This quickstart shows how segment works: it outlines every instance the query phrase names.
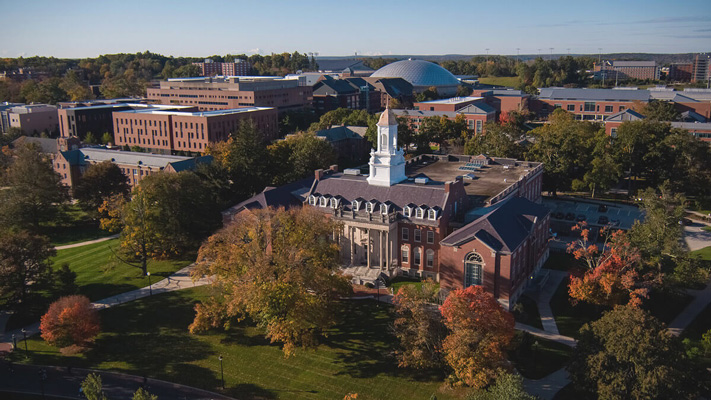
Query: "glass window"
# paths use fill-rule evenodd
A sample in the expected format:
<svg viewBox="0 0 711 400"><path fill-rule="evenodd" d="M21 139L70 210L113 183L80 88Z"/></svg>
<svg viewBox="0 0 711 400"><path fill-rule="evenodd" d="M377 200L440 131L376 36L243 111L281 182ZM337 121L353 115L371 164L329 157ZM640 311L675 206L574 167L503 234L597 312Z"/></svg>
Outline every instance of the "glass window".
<svg viewBox="0 0 711 400"><path fill-rule="evenodd" d="M359 204L360 206L359 202L354 200L353 202L352 200L352 210L353 210L357 211L359 208Z"/></svg>
<svg viewBox="0 0 711 400"><path fill-rule="evenodd" d="M419 229L414 229L414 241L416 242L420 242L421 240L421 230Z"/></svg>
<svg viewBox="0 0 711 400"><path fill-rule="evenodd" d="M613 112L613 106L609 105L611 106L605 106L605 112Z"/></svg>
<svg viewBox="0 0 711 400"><path fill-rule="evenodd" d="M409 263L409 247L407 246L402 246L401 249L401 257L402 263Z"/></svg>
<svg viewBox="0 0 711 400"><path fill-rule="evenodd" d="M407 228L402 228L402 240L409 240L409 229Z"/></svg>
<svg viewBox="0 0 711 400"><path fill-rule="evenodd" d="M421 265L421 250L419 247L415 247L414 250L414 265L417 266Z"/></svg>
<svg viewBox="0 0 711 400"><path fill-rule="evenodd" d="M432 249L428 249L426 252L426 263L427 267L431 267L430 268L434 266L434 252Z"/></svg>
<svg viewBox="0 0 711 400"><path fill-rule="evenodd" d="M428 210L428 219L432 220L436 220L437 214L436 210L432 209Z"/></svg>
<svg viewBox="0 0 711 400"><path fill-rule="evenodd" d="M627 108L625 106L619 106L619 111L623 111Z"/></svg>
<svg viewBox="0 0 711 400"><path fill-rule="evenodd" d="M475 285L482 285L482 279L483 259L479 254L475 253L470 253L465 260L465 279L464 286L467 287Z"/></svg>
<svg viewBox="0 0 711 400"><path fill-rule="evenodd" d="M335 209L336 208L338 207L338 203L339 203L338 199L334 198L332 198L331 201L331 207Z"/></svg>
<svg viewBox="0 0 711 400"><path fill-rule="evenodd" d="M411 217L412 215L412 208L408 206L407 205L404 209L404 213L406 217Z"/></svg>
<svg viewBox="0 0 711 400"><path fill-rule="evenodd" d="M427 231L427 243L429 244L433 244L434 242L434 231Z"/></svg>
<svg viewBox="0 0 711 400"><path fill-rule="evenodd" d="M366 202L366 212L372 213L374 208L374 203L372 203L368 202L367 204Z"/></svg>
<svg viewBox="0 0 711 400"><path fill-rule="evenodd" d="M596 106L595 102L585 102L584 105L584 111L587 112L595 112L596 108Z"/></svg>
<svg viewBox="0 0 711 400"><path fill-rule="evenodd" d="M610 135L612 138L616 138L617 136L617 128L611 128Z"/></svg>
<svg viewBox="0 0 711 400"><path fill-rule="evenodd" d="M477 120L476 123L476 133L482 133L483 129L483 124L481 120Z"/></svg>
<svg viewBox="0 0 711 400"><path fill-rule="evenodd" d="M568 104L567 106L567 110L573 112L575 111L575 105L573 104Z"/></svg>
<svg viewBox="0 0 711 400"><path fill-rule="evenodd" d="M321 197L320 200L320 206L324 207L327 206L327 198L325 197Z"/></svg>
<svg viewBox="0 0 711 400"><path fill-rule="evenodd" d="M386 215L388 214L388 206L385 204L381 204L380 206L380 210L381 214Z"/></svg>
<svg viewBox="0 0 711 400"><path fill-rule="evenodd" d="M416 211L416 218L418 218L422 219L424 216L424 210L421 208L417 208Z"/></svg>

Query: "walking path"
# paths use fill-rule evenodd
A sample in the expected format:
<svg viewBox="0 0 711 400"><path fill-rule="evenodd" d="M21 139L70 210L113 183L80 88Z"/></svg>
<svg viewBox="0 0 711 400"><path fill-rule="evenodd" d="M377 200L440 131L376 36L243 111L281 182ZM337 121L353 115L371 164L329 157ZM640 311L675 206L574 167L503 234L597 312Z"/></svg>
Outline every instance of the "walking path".
<svg viewBox="0 0 711 400"><path fill-rule="evenodd" d="M6 370L6 365L3 363L0 375L0 391L5 392L27 393L60 397L77 398L81 383L90 372L99 374L102 379L103 392L112 400L131 400L135 391L142 386L151 393L161 399L192 400L235 400L227 396L195 388L155 379L145 379L139 376L103 371L91 370L74 368L69 371L65 368L51 366L17 365L12 365L12 372ZM42 380L42 368L46 373L46 379Z"/></svg>
<svg viewBox="0 0 711 400"><path fill-rule="evenodd" d="M555 335L559 335L559 331L550 305L551 300L559 285L568 277L569 273L566 271L553 270L547 269L541 269L540 273L548 273L548 278L544 286L537 291L534 297L536 301L539 312L542 325L545 332Z"/></svg>
<svg viewBox="0 0 711 400"><path fill-rule="evenodd" d="M688 293L696 298L680 313L675 318L668 326L668 330L673 334L679 336L683 331L711 302L711 282L702 290L687 290Z"/></svg>
<svg viewBox="0 0 711 400"><path fill-rule="evenodd" d="M195 264L191 264L168 277L148 287L141 288L97 301L92 303L96 309L103 309L122 304L155 294L168 292L209 284L211 279L204 277L197 281L193 282L190 276L190 272ZM39 322L36 323L13 331L5 332L0 338L0 343L11 343L13 333L18 340L23 337L22 328L28 337L39 333Z"/></svg>
<svg viewBox="0 0 711 400"><path fill-rule="evenodd" d="M546 400L550 400L564 387L571 383L568 374L564 367L539 380L524 379L524 388L529 394L537 396L542 399Z"/></svg>
<svg viewBox="0 0 711 400"><path fill-rule="evenodd" d="M79 247L83 246L102 242L114 239L120 237L118 236L120 235L117 234L98 239L83 242L72 244L60 246L55 247L55 250L62 250L66 249Z"/></svg>

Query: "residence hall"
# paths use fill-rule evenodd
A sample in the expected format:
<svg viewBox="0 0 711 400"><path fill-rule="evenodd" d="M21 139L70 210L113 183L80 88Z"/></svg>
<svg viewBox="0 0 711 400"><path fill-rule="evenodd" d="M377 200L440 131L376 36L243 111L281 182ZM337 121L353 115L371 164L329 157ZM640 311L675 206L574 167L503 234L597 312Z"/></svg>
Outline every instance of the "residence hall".
<svg viewBox="0 0 711 400"><path fill-rule="evenodd" d="M73 189L89 165L109 161L117 165L126 177L128 184L132 187L136 186L145 177L161 171L170 172L177 172L195 169L198 163L211 163L213 156L192 157L152 154L148 153L113 150L102 148L86 148L86 147L59 152L53 161L53 169L61 175L63 184Z"/></svg>
<svg viewBox="0 0 711 400"><path fill-rule="evenodd" d="M280 77L266 76L217 76L215 77L178 78L160 81L158 88L147 88L147 98L154 103L194 106L203 111L231 109L246 107L272 107L277 109L279 113L284 112L312 108L312 88L306 84L306 80L297 78L292 79Z"/></svg>
<svg viewBox="0 0 711 400"><path fill-rule="evenodd" d="M674 128L687 130L693 136L702 141L711 142L711 123L704 120L703 117L697 115L702 122L693 122L679 121L667 122ZM626 122L643 120L646 117L632 110L626 110L607 117L604 122L605 132L612 137L617 137L617 131L620 125Z"/></svg>
<svg viewBox="0 0 711 400"><path fill-rule="evenodd" d="M466 122L468 128L476 133L482 133L484 130L484 125L488 122L496 120L497 110L485 102L483 97L454 97L452 98L420 102L414 103L414 110L409 110L403 109L393 110L396 116L408 118L415 132L418 132L421 125L424 119L430 117L439 117L444 116L453 121L458 115L462 115Z"/></svg>
<svg viewBox="0 0 711 400"><path fill-rule="evenodd" d="M8 127L20 129L23 132L29 134L37 134L44 132L52 135L58 133L58 110L56 106L44 104L31 104L29 105L19 105L12 107L7 110Z"/></svg>
<svg viewBox="0 0 711 400"><path fill-rule="evenodd" d="M143 108L117 111L113 113L114 138L116 146L138 146L151 151L168 154L179 151L198 153L204 152L209 144L225 140L236 130L243 121L251 120L267 142L278 137L278 120L276 108L267 107L248 107L210 111L196 111L195 107L186 106L182 109L163 109L158 106Z"/></svg>
<svg viewBox="0 0 711 400"><path fill-rule="evenodd" d="M422 156L406 161L402 149L397 147L397 123L394 111L387 108L378 121L378 145L370 154L369 175L362 175L359 169L347 169L341 173L336 166L315 172L314 181L305 196L305 206L313 207L344 224L338 239L343 266L360 266L392 276L401 275L434 278L447 290L481 284L506 307L512 306L530 279L547 259L549 211L540 205L543 164L483 156Z"/></svg>

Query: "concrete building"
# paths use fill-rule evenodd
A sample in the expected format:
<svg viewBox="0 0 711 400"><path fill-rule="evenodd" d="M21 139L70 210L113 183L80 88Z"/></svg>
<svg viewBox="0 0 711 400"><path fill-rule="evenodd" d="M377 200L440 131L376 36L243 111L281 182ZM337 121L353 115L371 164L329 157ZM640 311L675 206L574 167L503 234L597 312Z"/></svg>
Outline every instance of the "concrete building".
<svg viewBox="0 0 711 400"><path fill-rule="evenodd" d="M127 179L127 183L132 187L136 186L144 178L152 174L163 171L168 172L177 172L194 169L199 163L208 163L212 162L212 156L188 157L154 154L138 152L129 152L117 150L111 150L100 148L81 148L59 152L53 162L53 167L62 177L62 183L71 189L77 184L89 165L109 161L119 166Z"/></svg>
<svg viewBox="0 0 711 400"><path fill-rule="evenodd" d="M696 54L694 58L693 65L692 77L691 82L694 83L699 82L703 82L707 83L707 85L711 84L711 54L705 53Z"/></svg>
<svg viewBox="0 0 711 400"><path fill-rule="evenodd" d="M25 133L30 134L37 135L44 132L50 135L55 135L59 133L58 120L58 108L52 105L38 104L33 104L29 105L22 105L13 107L6 111L9 124L9 128L16 128L21 130Z"/></svg>
<svg viewBox="0 0 711 400"><path fill-rule="evenodd" d="M215 62L211 59L205 59L205 62L195 62L191 64L200 67L201 76L207 77L219 75L230 76L246 76L250 75L251 69L251 65L247 60L239 59L234 59L234 62Z"/></svg>
<svg viewBox="0 0 711 400"><path fill-rule="evenodd" d="M660 69L655 61L604 61L600 64L594 64L595 77L598 79L604 79L608 81L612 81L616 80L621 81L630 79L649 80L660 80Z"/></svg>
<svg viewBox="0 0 711 400"><path fill-rule="evenodd" d="M0 133L8 133L10 126L10 118L9 114L12 108L24 105L23 103L18 103L2 102L0 105Z"/></svg>
<svg viewBox="0 0 711 400"><path fill-rule="evenodd" d="M264 136L264 140L268 142L278 137L278 120L276 108L267 107L250 107L210 111L196 111L196 107L183 106L179 107L164 106L162 107L148 107L116 111L112 113L115 144L121 146L137 146L155 152L170 154L177 151L200 153L204 152L209 144L227 140L232 132L236 132L242 122L248 120L253 121L256 127Z"/></svg>
<svg viewBox="0 0 711 400"><path fill-rule="evenodd" d="M313 99L312 87L305 85L305 79L287 79L279 77L250 76L250 77L219 76L206 78L178 78L161 81L159 88L147 88L147 98L157 104L185 105L198 107L202 111L208 111L230 109L245 107L274 107L280 112L311 108Z"/></svg>
<svg viewBox="0 0 711 400"><path fill-rule="evenodd" d="M438 65L427 61L409 59L395 62L384 66L373 73L370 78L401 78L412 84L414 93L420 93L432 87L436 88L440 96L445 97L455 96L457 92L458 87L461 83L455 76L445 69Z"/></svg>

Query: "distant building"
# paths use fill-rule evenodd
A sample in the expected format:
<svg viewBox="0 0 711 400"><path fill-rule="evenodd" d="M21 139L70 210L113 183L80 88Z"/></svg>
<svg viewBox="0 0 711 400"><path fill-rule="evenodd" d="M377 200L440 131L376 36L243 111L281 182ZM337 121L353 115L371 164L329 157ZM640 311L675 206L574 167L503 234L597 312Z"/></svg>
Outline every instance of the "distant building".
<svg viewBox="0 0 711 400"><path fill-rule="evenodd" d="M693 83L700 82L711 83L711 54L705 53L696 54L693 62L693 69L691 82Z"/></svg>
<svg viewBox="0 0 711 400"><path fill-rule="evenodd" d="M617 137L617 130L624 122L633 121L639 121L644 119L646 117L632 110L626 110L610 116L605 119L604 123L606 133L613 138ZM705 122L681 122L673 121L668 123L674 128L687 130L693 136L702 141L711 142L711 123ZM697 120L704 117L697 115Z"/></svg>
<svg viewBox="0 0 711 400"><path fill-rule="evenodd" d="M689 82L692 80L693 72L693 63L672 63L669 68L669 72L668 79L674 82Z"/></svg>
<svg viewBox="0 0 711 400"><path fill-rule="evenodd" d="M340 164L352 164L364 160L367 156L370 149L370 142L365 138L367 127L351 126L332 126L331 128L317 131L315 134L319 138L326 141L332 145L337 156Z"/></svg>
<svg viewBox="0 0 711 400"><path fill-rule="evenodd" d="M539 96L530 103L529 107L540 116L545 117L558 107L573 114L580 120L602 120L607 116L632 108L636 104L645 104L649 102L651 97L650 92L646 90L602 89L579 89L557 88L541 88Z"/></svg>
<svg viewBox="0 0 711 400"><path fill-rule="evenodd" d="M409 59L395 62L384 66L373 73L370 78L401 78L412 84L414 93L420 93L432 87L436 88L440 97L448 97L455 96L461 82L451 73L437 64L422 60L415 60Z"/></svg>
<svg viewBox="0 0 711 400"><path fill-rule="evenodd" d="M147 98L154 103L160 104L183 105L198 107L202 111L208 111L230 109L245 107L274 107L280 112L306 109L311 108L313 99L312 88L305 84L305 80L276 77L250 76L249 77L220 76L201 78L178 78L161 81L158 88L147 88Z"/></svg>
<svg viewBox="0 0 711 400"><path fill-rule="evenodd" d="M9 128L16 128L28 134L32 134L36 135L43 132L51 135L55 135L59 132L58 123L58 109L55 105L35 104L29 105L21 105L13 107L6 111L9 124Z"/></svg>
<svg viewBox="0 0 711 400"><path fill-rule="evenodd" d="M460 114L467 123L467 127L475 133L480 133L484 132L484 125L488 122L495 121L497 112L494 108L486 103L482 97L456 97L452 98L414 103L414 110L406 110L400 109L392 111L399 117L404 117L408 118L415 132L418 132L425 118L434 117L445 117L453 121Z"/></svg>
<svg viewBox="0 0 711 400"><path fill-rule="evenodd" d="M112 115L115 144L119 146L138 146L153 152L168 153L182 151L202 154L211 143L227 140L231 133L235 133L243 121L251 120L267 142L278 138L278 120L276 108L267 107L250 107L209 111L196 111L196 107L155 106L114 111Z"/></svg>
<svg viewBox="0 0 711 400"><path fill-rule="evenodd" d="M479 89L475 88L470 96L473 97L483 97L485 102L496 109L497 113L497 121L502 116L500 115L509 113L513 111L520 112L527 112L529 108L530 95L519 90L506 88L490 89Z"/></svg>
<svg viewBox="0 0 711 400"><path fill-rule="evenodd" d="M0 133L8 133L10 126L10 118L9 114L12 108L24 105L23 103L18 103L2 102L0 105Z"/></svg>
<svg viewBox="0 0 711 400"><path fill-rule="evenodd" d="M187 157L123 151L98 148L83 148L74 150L60 151L53 161L53 167L62 177L62 183L73 189L89 165L109 161L117 165L127 178L127 183L132 187L136 186L145 177L161 171L170 172L177 172L195 169L198 164L212 162L212 156L192 157Z"/></svg>
<svg viewBox="0 0 711 400"><path fill-rule="evenodd" d="M619 80L621 81L630 79L649 80L660 80L660 70L655 61L604 61L600 64L594 64L595 77L598 79L613 80Z"/></svg>
<svg viewBox="0 0 711 400"><path fill-rule="evenodd" d="M209 77L218 75L231 76L246 76L250 75L251 69L251 65L247 60L239 59L234 59L234 62L215 62L211 59L205 59L205 62L195 62L191 64L200 67L201 76Z"/></svg>

